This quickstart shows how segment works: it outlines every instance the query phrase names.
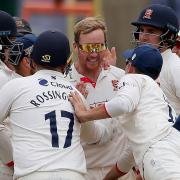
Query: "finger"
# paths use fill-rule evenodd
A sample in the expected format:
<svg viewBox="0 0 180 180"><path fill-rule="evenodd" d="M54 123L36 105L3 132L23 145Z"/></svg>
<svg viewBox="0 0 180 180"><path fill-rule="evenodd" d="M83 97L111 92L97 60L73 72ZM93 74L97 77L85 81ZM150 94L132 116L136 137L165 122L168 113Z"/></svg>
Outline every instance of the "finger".
<svg viewBox="0 0 180 180"><path fill-rule="evenodd" d="M111 49L111 55L113 59L116 59L117 57L116 53L116 49L117 48L113 47Z"/></svg>

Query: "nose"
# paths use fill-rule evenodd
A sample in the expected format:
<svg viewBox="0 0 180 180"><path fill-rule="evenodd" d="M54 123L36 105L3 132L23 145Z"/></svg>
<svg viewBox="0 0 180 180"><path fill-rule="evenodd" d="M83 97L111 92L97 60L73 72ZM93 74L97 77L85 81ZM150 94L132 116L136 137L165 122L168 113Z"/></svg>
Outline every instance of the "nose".
<svg viewBox="0 0 180 180"><path fill-rule="evenodd" d="M149 34L144 32L141 32L139 36L139 40L143 42L146 42L148 40L149 36Z"/></svg>
<svg viewBox="0 0 180 180"><path fill-rule="evenodd" d="M98 55L98 53L96 52L90 52L90 56L93 57L97 57Z"/></svg>

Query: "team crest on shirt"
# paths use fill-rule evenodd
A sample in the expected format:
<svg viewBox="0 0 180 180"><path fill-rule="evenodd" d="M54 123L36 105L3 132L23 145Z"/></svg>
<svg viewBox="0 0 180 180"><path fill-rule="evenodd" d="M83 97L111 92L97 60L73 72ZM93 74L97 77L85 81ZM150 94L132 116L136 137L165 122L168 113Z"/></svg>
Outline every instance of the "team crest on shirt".
<svg viewBox="0 0 180 180"><path fill-rule="evenodd" d="M151 19L151 18L153 11L152 9L146 9L145 13L143 17L145 19Z"/></svg>
<svg viewBox="0 0 180 180"><path fill-rule="evenodd" d="M119 80L112 80L113 91L117 91L119 89L118 84L119 86Z"/></svg>

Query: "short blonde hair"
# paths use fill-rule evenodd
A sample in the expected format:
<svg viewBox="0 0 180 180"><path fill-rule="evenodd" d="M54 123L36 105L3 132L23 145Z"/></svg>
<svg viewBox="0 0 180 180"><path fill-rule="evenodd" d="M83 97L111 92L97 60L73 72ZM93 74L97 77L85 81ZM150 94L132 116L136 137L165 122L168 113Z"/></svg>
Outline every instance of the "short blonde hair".
<svg viewBox="0 0 180 180"><path fill-rule="evenodd" d="M79 42L80 34L87 34L95 30L100 29L104 32L105 41L106 43L106 36L107 28L105 23L103 19L99 17L88 17L80 21L76 24L75 23L74 30L74 41L78 44Z"/></svg>

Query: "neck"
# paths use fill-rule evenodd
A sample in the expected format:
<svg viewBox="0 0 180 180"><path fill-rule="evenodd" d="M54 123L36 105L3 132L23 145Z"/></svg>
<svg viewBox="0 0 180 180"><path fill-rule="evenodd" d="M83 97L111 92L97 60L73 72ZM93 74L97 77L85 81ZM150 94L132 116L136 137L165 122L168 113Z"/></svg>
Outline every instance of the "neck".
<svg viewBox="0 0 180 180"><path fill-rule="evenodd" d="M86 69L82 68L82 67L78 62L77 60L75 63L75 67L78 73L86 77L87 77L93 81L96 82L102 69L101 68L101 67L96 68L98 69L92 70Z"/></svg>
<svg viewBox="0 0 180 180"><path fill-rule="evenodd" d="M56 71L59 72L61 72L63 75L64 71L64 66L60 66L56 67L52 68L54 67L47 66L37 65L36 67L36 71L43 70L43 69Z"/></svg>

